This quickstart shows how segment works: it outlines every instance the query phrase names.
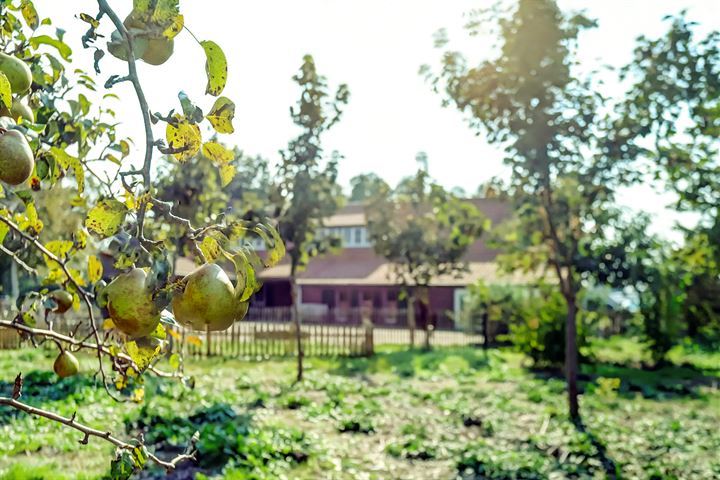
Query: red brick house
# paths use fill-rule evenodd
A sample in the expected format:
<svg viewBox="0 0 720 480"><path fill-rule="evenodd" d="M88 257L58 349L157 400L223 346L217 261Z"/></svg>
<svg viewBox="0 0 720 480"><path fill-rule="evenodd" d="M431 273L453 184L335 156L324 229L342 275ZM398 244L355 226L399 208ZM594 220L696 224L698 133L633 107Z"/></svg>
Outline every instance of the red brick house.
<svg viewBox="0 0 720 480"><path fill-rule="evenodd" d="M402 324L406 322L404 315L405 302L399 298L400 288L389 275L389 264L385 259L376 255L369 241L363 204L349 204L324 222L326 231L343 239L343 248L339 253L314 258L298 277L303 321L322 319L340 323L348 322L357 323L360 317L358 311L360 306L373 307L373 322L380 324ZM498 252L489 248L482 238L471 246L465 256L470 271L459 278L447 276L435 279L428 290L430 313L438 328L453 328L453 314L460 311L467 286L482 278L490 282L498 280L494 259ZM286 261L262 273L263 287L252 302L255 307L275 307L290 306L289 263ZM497 199L472 199L473 203L496 225L509 215L509 205Z"/></svg>

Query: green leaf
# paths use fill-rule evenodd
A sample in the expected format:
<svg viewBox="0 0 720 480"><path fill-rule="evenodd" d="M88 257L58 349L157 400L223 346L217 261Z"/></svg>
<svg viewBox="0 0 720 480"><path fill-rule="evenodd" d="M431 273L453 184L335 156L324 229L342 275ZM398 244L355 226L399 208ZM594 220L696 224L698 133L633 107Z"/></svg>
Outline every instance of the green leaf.
<svg viewBox="0 0 720 480"><path fill-rule="evenodd" d="M204 117L201 109L195 105L193 103L189 98L185 92L180 91L178 95L185 117L192 123L197 123L201 122Z"/></svg>
<svg viewBox="0 0 720 480"><path fill-rule="evenodd" d="M88 258L88 278L91 283L95 283L99 281L102 277L103 271L103 266L101 262L97 258L95 255L90 255Z"/></svg>
<svg viewBox="0 0 720 480"><path fill-rule="evenodd" d="M9 231L10 230L8 225L4 223L0 222L0 244L1 246L6 236Z"/></svg>
<svg viewBox="0 0 720 480"><path fill-rule="evenodd" d="M235 113L235 105L231 100L226 97L219 97L215 102L211 110L206 117L213 127L218 133L234 133L234 128L232 124Z"/></svg>
<svg viewBox="0 0 720 480"><path fill-rule="evenodd" d="M177 370L180 366L180 358L178 354L174 353L169 357L168 361L170 366L173 370Z"/></svg>
<svg viewBox="0 0 720 480"><path fill-rule="evenodd" d="M226 148L222 144L215 142L207 142L203 144L202 151L203 155L219 166L225 165L234 159L234 152Z"/></svg>
<svg viewBox="0 0 720 480"><path fill-rule="evenodd" d="M181 162L186 161L194 156L200 149L202 139L200 130L198 125L192 124L182 115L177 114L173 117L176 121L173 123L167 123L166 136L169 147L178 151L172 155Z"/></svg>
<svg viewBox="0 0 720 480"><path fill-rule="evenodd" d="M265 243L267 251L267 255L264 263L266 267L270 267L276 265L284 256L286 252L285 245L280 236L278 230L268 225L261 224L252 230L255 232L262 238Z"/></svg>
<svg viewBox="0 0 720 480"><path fill-rule="evenodd" d="M100 235L104 238L111 236L118 232L124 220L128 210L124 203L112 198L102 200L94 207L89 211L84 225L90 230Z"/></svg>
<svg viewBox="0 0 720 480"><path fill-rule="evenodd" d="M130 479L135 470L135 462L132 454L126 450L118 450L117 456L111 463L110 475L110 480L126 480Z"/></svg>
<svg viewBox="0 0 720 480"><path fill-rule="evenodd" d="M34 6L32 1L28 0L23 0L21 6L22 14L28 26L33 30L37 29L39 25L39 21L37 12Z"/></svg>
<svg viewBox="0 0 720 480"><path fill-rule="evenodd" d="M30 38L29 41L33 49L37 50L39 45L43 44L51 46L57 49L60 55L64 60L69 61L72 54L72 49L68 45L63 42L59 40L46 35L42 35Z"/></svg>
<svg viewBox="0 0 720 480"><path fill-rule="evenodd" d="M220 95L224 89L227 81L227 63L225 55L221 48L215 42L209 41L202 41L201 43L206 55L206 71L208 79L208 83L206 89L206 93L215 96Z"/></svg>
<svg viewBox="0 0 720 480"><path fill-rule="evenodd" d="M0 72L0 99L5 106L9 109L12 104L12 92L11 85L6 75L2 72Z"/></svg>

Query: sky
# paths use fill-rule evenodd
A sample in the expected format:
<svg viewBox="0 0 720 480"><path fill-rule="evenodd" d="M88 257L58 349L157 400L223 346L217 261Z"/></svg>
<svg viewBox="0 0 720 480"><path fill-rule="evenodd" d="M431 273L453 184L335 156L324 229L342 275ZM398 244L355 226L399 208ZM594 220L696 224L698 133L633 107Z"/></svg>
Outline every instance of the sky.
<svg viewBox="0 0 720 480"><path fill-rule="evenodd" d="M446 27L451 42L448 47L464 52L472 59L481 59L490 52L491 38L468 37L462 29L467 11L491 4L489 0L282 0L255 1L219 0L180 0L186 25L199 40L213 40L223 48L229 62L228 83L223 94L236 102L235 134L221 136L221 141L238 146L250 155L258 154L277 162L278 153L297 132L289 117L289 106L297 102L298 90L291 77L301 65L303 54L313 54L319 72L326 76L332 89L342 83L348 84L352 96L340 123L327 133L323 144L327 152L338 150L344 157L340 165L340 182L347 186L351 176L372 171L393 184L416 169L415 154L421 150L428 154L430 175L447 188L459 186L471 193L491 176L508 174L502 163L502 151L469 128L458 111L441 106L441 99L418 73L421 64L438 65L441 52L433 47L433 32ZM660 36L666 29L661 17L687 9L689 18L700 21L699 32L720 28L720 0L559 0L562 9L584 10L599 22L599 28L583 33L580 42L580 62L589 68L606 64L619 66L629 61L637 35ZM177 36L174 56L162 67L140 63L139 74L152 111L166 113L173 108L179 109L177 94L181 89L207 113L215 98L205 95L204 52L186 31ZM73 60L90 72L93 52L82 48L80 38L87 26L76 17L81 12L97 14L95 0L34 0L39 13L67 31L65 39L73 49ZM657 216L652 229L667 235L678 216L665 208L672 196L658 194L647 184L621 191L618 201L632 209L651 212ZM128 83L112 88L123 100L112 105L123 123L119 130L143 143L143 128L138 105ZM125 66L109 55L103 61L100 85L111 74L124 74ZM130 12L131 0L110 0L121 18ZM107 19L101 31L109 35L113 28ZM134 153L135 165L141 162L142 152ZM156 137L163 135L162 126L157 126Z"/></svg>

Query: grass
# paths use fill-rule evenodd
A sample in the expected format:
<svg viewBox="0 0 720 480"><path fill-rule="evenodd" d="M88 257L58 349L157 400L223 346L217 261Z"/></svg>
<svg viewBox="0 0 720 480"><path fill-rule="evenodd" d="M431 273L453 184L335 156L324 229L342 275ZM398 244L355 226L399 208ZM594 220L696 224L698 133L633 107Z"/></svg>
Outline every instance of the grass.
<svg viewBox="0 0 720 480"><path fill-rule="evenodd" d="M219 479L322 478L342 479L569 478L606 478L613 472L624 478L718 478L720 474L720 390L720 363L716 353L699 351L686 345L671 354L674 365L655 371L643 369L644 349L637 342L615 339L593 343L593 356L600 362L582 367L582 425L573 424L565 416L564 382L554 372L529 370L524 357L507 351L454 348L409 352L399 347L385 347L372 358L308 359L307 379L293 385L294 363L293 359L253 363L222 359L189 360L188 370L196 379L195 390L148 377L144 403L113 403L88 375L58 381L51 371L53 356L41 351L0 351L0 391L8 393L16 371L24 371L26 382L23 400L70 416L77 409L79 420L96 427L109 429L127 439L142 432L160 456L170 457L182 449L194 431L201 432L199 463L184 466L175 478ZM4 407L0 410L0 479L102 479L108 472L114 449L94 438L87 447L78 444L80 436L47 420L32 418ZM150 468L136 478L164 478L164 473ZM92 357L80 358L84 369L92 369Z"/></svg>

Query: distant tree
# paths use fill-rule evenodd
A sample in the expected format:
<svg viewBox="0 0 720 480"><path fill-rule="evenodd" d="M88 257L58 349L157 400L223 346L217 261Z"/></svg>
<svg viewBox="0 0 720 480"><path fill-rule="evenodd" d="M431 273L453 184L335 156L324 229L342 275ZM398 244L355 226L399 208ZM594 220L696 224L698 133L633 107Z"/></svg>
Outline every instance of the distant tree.
<svg viewBox="0 0 720 480"><path fill-rule="evenodd" d="M390 262L392 279L402 286L407 298L407 319L411 334L410 345L414 346L415 320L414 306L418 300L430 311L429 299L425 294L432 280L442 275L453 275L466 271L467 267L463 257L467 249L481 234L485 225L484 217L474 206L458 198L430 180L426 172L421 170L413 177L409 177L402 185L402 189L390 190L386 188L383 194L376 196L366 207L369 235L376 252Z"/></svg>
<svg viewBox="0 0 720 480"><path fill-rule="evenodd" d="M445 52L442 61L442 72L438 75L428 74L436 90L443 90L450 104L467 113L470 125L484 132L490 141L503 146L506 151L506 162L512 169L509 192L517 209L514 232L508 232L505 243L507 264L514 268L531 269L548 268L557 276L558 286L566 305L565 373L567 377L569 416L579 418L577 375L578 370L577 333L578 295L584 283L577 264L584 261L584 245L594 237L603 235L612 217L608 213L616 187L637 178L629 164L636 158L639 149L634 143L636 132L627 132L614 115L608 100L600 95L593 77L579 78L573 68L578 32L596 24L582 14L563 15L553 0L519 0L512 8L505 8L506 3L497 3L494 8L477 11L467 27L473 32L486 29L499 34L500 41L491 59L469 68L465 59L459 52Z"/></svg>
<svg viewBox="0 0 720 480"><path fill-rule="evenodd" d="M339 155L335 152L328 161L324 161L321 137L340 120L343 110L349 99L349 91L346 85L341 84L331 98L325 77L318 74L313 57L306 54L299 72L293 79L301 87L301 95L296 107L289 108L294 123L302 130L299 136L291 140L286 149L280 152L282 158L274 190L275 216L278 220L280 233L286 244L291 264L290 279L291 285L293 321L295 326L298 353L297 376L298 382L303 376L303 349L300 327L301 323L297 292L297 272L306 265L309 258L329 248L328 239L321 239L317 235L324 219L337 210L341 197L341 190L337 183L337 166Z"/></svg>
<svg viewBox="0 0 720 480"><path fill-rule="evenodd" d="M387 183L375 173L358 174L350 180L351 193L349 199L352 202L361 202L370 199L383 191L387 187Z"/></svg>

